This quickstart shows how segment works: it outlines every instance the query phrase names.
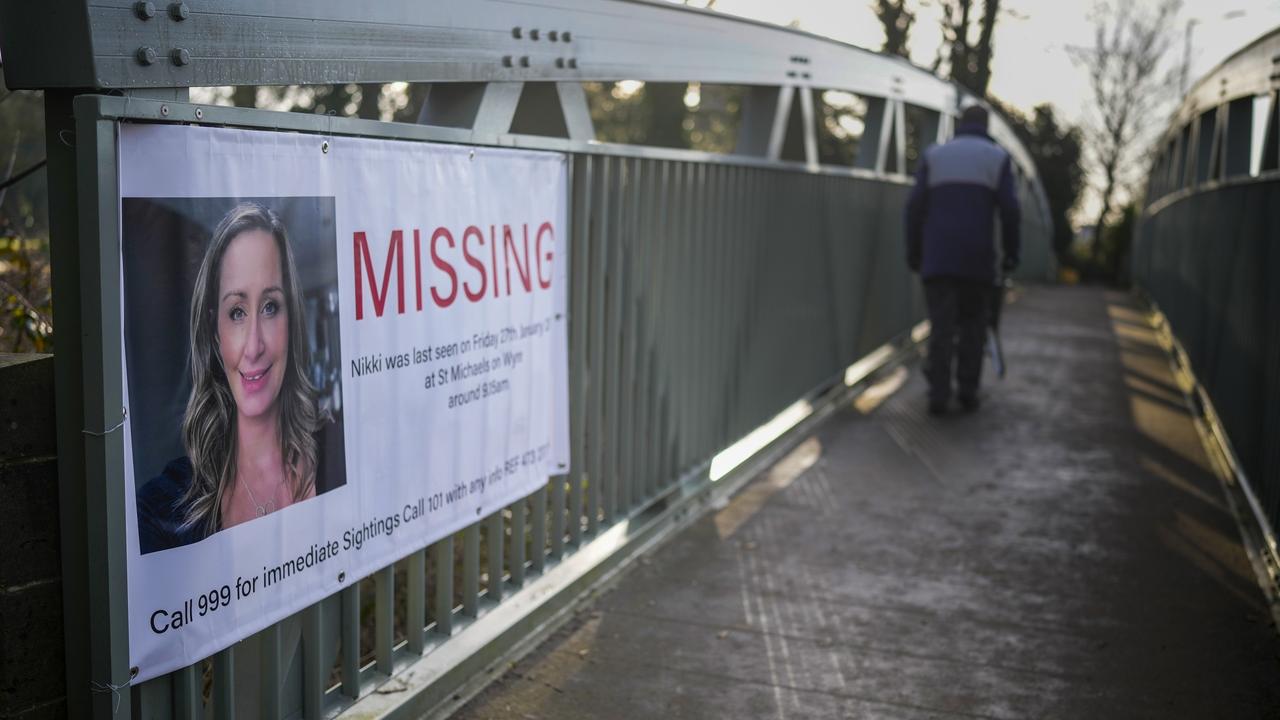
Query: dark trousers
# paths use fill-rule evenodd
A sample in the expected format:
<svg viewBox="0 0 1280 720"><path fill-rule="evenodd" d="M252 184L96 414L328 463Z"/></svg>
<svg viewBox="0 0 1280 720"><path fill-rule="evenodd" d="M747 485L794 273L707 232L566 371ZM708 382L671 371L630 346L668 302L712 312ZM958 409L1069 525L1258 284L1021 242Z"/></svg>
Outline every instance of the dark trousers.
<svg viewBox="0 0 1280 720"><path fill-rule="evenodd" d="M923 281L931 328L931 334L925 368L931 402L946 402L952 394L951 376L954 361L957 394L961 397L976 397L980 380L986 332L988 299L992 290L989 282L957 278L930 278Z"/></svg>

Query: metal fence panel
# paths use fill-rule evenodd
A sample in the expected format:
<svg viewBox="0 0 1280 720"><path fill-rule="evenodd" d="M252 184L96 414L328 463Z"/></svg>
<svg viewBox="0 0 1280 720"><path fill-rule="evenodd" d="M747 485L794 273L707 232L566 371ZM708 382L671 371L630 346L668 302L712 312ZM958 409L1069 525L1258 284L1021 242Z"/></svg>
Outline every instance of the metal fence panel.
<svg viewBox="0 0 1280 720"><path fill-rule="evenodd" d="M1280 521L1280 394L1280 282L1280 247L1275 243L1280 236L1280 178L1273 178L1223 186L1183 196L1144 217L1134 255L1134 279L1155 299L1187 353L1199 381L1205 387L1272 528Z"/></svg>

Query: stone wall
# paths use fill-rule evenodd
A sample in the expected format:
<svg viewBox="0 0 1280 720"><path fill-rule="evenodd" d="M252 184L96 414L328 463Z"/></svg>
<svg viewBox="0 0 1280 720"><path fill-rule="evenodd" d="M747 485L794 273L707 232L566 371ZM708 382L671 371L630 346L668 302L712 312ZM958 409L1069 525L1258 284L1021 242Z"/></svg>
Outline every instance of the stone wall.
<svg viewBox="0 0 1280 720"><path fill-rule="evenodd" d="M49 355L0 355L0 554L0 680L0 718L30 720L66 716L62 588L60 569L59 516L55 430L53 357Z"/></svg>

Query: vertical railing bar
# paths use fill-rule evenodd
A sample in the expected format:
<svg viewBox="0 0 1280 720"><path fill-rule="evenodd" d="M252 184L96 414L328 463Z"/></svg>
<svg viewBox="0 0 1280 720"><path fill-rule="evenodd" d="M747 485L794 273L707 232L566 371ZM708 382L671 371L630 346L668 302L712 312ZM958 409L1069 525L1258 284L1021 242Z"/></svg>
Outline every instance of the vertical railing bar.
<svg viewBox="0 0 1280 720"><path fill-rule="evenodd" d="M672 181L668 192L671 208L670 213L668 282L668 310L665 320L667 357L664 393L665 417L663 443L664 468L662 474L664 484L674 478L678 462L672 460L678 456L680 428L682 423L680 398L682 390L684 363L682 350L684 313L683 281L685 235L683 231L685 208L685 174L688 163L678 162L673 165Z"/></svg>
<svg viewBox="0 0 1280 720"><path fill-rule="evenodd" d="M488 581L486 587L486 595L490 600L499 601L504 597L504 537L505 533L503 513L499 510L494 512L486 521L485 540L486 544Z"/></svg>
<svg viewBox="0 0 1280 720"><path fill-rule="evenodd" d="M698 394L698 338L699 315L703 310L698 305L698 291L695 287L699 275L698 256L698 205L700 197L698 185L699 168L697 164L691 163L687 167L687 176L684 221L681 225L681 234L685 251L685 271L682 275L681 294L685 300L682 306L684 318L684 340L680 344L680 353L684 370L679 374L685 389L681 392L680 455L680 473L698 460L698 421L696 417L696 398Z"/></svg>
<svg viewBox="0 0 1280 720"><path fill-rule="evenodd" d="M407 645L410 652L419 656L425 651L427 590L426 583L426 557L427 551L423 549L413 553L408 557L406 599L406 608L407 616L406 623Z"/></svg>
<svg viewBox="0 0 1280 720"><path fill-rule="evenodd" d="M690 317L695 310L691 308L690 281L692 268L690 245L692 236L691 225L691 215L694 204L690 194L693 183L693 163L682 163L676 198L679 204L675 236L678 241L678 260L676 267L674 293L677 311L672 316L675 321L676 330L672 356L674 360L672 377L673 383L672 402L675 407L672 446L673 465L669 474L672 480L678 477L686 466L689 453L689 416L690 378L691 370L689 345L692 338Z"/></svg>
<svg viewBox="0 0 1280 720"><path fill-rule="evenodd" d="M622 463L624 439L621 430L625 410L623 406L625 373L627 363L626 326L629 315L627 301L632 283L634 259L631 254L633 240L629 221L630 209L629 197L634 178L634 158L619 158L619 181L616 186L614 218L617 252L613 255L616 285L610 288L611 304L607 368L609 392L606 402L607 431L606 435L608 498L605 508L606 523L613 524L622 513L625 484L625 472Z"/></svg>
<svg viewBox="0 0 1280 720"><path fill-rule="evenodd" d="M571 271L570 292L572 328L570 337L571 427L571 459L568 515L570 539L575 545L581 541L581 518L583 510L583 487L588 454L586 444L588 435L586 414L590 375L587 361L590 320L595 311L591 309L592 287L590 268L599 240L593 229L593 210L596 190L595 157L588 155L583 160L583 177L574 177L575 196L580 198L573 235L578 240L570 249ZM563 556L565 511L565 478L561 478L552 486L552 555L557 558Z"/></svg>
<svg viewBox="0 0 1280 720"><path fill-rule="evenodd" d="M700 463L705 453L705 430L702 413L706 403L706 356L709 309L707 300L708 270L706 259L708 214L706 205L708 193L705 164L697 163L695 167L695 179L692 190L695 194L694 207L699 209L692 217L691 230L691 270L690 289L692 296L690 307L693 325L691 341L688 346L691 362L691 396L689 406L690 417L689 432L691 449L690 466Z"/></svg>
<svg viewBox="0 0 1280 720"><path fill-rule="evenodd" d="M532 511L530 547L531 554L530 561L530 567L534 572L539 573L544 572L547 553L547 526L546 522L548 487L543 487L532 495ZM563 489L564 483L563 476L551 477L551 482L561 488L560 496L561 502L558 512L563 517Z"/></svg>
<svg viewBox="0 0 1280 720"><path fill-rule="evenodd" d="M435 574L435 598L434 607L435 633L449 637L452 633L453 624L454 564L454 537L450 535L439 540L432 546Z"/></svg>
<svg viewBox="0 0 1280 720"><path fill-rule="evenodd" d="M175 671L172 675L173 687L173 706L174 717L178 720L203 720L202 703L202 680L201 673L203 662L198 662Z"/></svg>
<svg viewBox="0 0 1280 720"><path fill-rule="evenodd" d="M280 657L281 653L281 633L279 624L274 624L259 632L259 707L262 718L279 718L282 714L281 692L282 678Z"/></svg>
<svg viewBox="0 0 1280 720"><path fill-rule="evenodd" d="M303 705L304 717L308 720L319 720L322 716L326 686L330 668L325 667L323 661L323 627L323 602L318 602L308 607L302 613L303 631Z"/></svg>
<svg viewBox="0 0 1280 720"><path fill-rule="evenodd" d="M652 364L654 380L650 385L652 407L646 442L646 474L649 484L649 492L654 495L664 482L664 467L660 459L666 444L665 397L669 386L670 362L668 283L671 275L669 264L671 243L672 209L669 201L673 161L661 161L661 175L655 190L657 209L654 216L660 221L655 235L659 254L655 266L654 309L651 326L650 351L655 359Z"/></svg>
<svg viewBox="0 0 1280 720"><path fill-rule="evenodd" d="M463 532L463 578L462 582L463 608L464 614L470 617L478 616L480 548L480 523L476 522L466 527Z"/></svg>
<svg viewBox="0 0 1280 720"><path fill-rule="evenodd" d="M646 334L645 327L650 311L648 288L648 278L652 270L652 243L648 210L650 180L653 170L651 160L638 160L634 202L633 206L635 235L633 255L637 268L637 274L632 286L632 300L631 345L628 351L632 358L631 380L626 387L630 400L626 408L626 465L628 482L629 514L639 507L643 498L640 456L640 433L643 427L643 400L647 391L643 381L647 371Z"/></svg>
<svg viewBox="0 0 1280 720"><path fill-rule="evenodd" d="M764 224L764 232L757 229L753 255L754 265L751 282L753 290L747 327L753 332L759 325L759 318L762 302L759 291L759 281L765 270L763 264L764 241L774 229L772 225L772 216L766 214L761 219ZM760 172L758 200L775 195L776 190L774 186L777 173L770 171ZM754 418L760 409L761 388L750 387L749 408L749 417Z"/></svg>
<svg viewBox="0 0 1280 720"><path fill-rule="evenodd" d="M683 269L686 264L684 223L687 203L684 196L686 184L684 179L688 164L682 162L675 165L672 185L669 195L672 203L670 236L671 240L670 293L670 311L666 320L668 339L667 344L668 352L666 396L667 410L666 432L664 439L668 465L663 475L665 481L670 481L678 474L681 430L683 423L683 406L682 402L685 361L683 349L686 313L682 311L685 306Z"/></svg>
<svg viewBox="0 0 1280 720"><path fill-rule="evenodd" d="M376 671L390 675L393 669L392 658L392 649L394 645L394 565L389 565L375 572L375 653Z"/></svg>
<svg viewBox="0 0 1280 720"><path fill-rule="evenodd" d="M746 360L750 347L750 340L748 320L752 303L750 280L754 265L751 254L754 248L754 224L752 214L754 193L759 173L742 168L742 188L738 211L743 219L740 236L739 282L741 286L738 309L736 315L736 339L737 361L734 366L732 391L734 399L734 417L733 434L735 439L745 434L745 409L748 404L745 397L747 390L743 387L746 369Z"/></svg>
<svg viewBox="0 0 1280 720"><path fill-rule="evenodd" d="M573 466L569 476L556 476L551 479L548 505L551 516L550 528L548 531L551 557L559 559L563 554L565 537L566 499L566 481L572 481L578 490L577 494L570 492L574 497L570 504L579 509L569 508L569 514L575 518L580 511L581 499L581 483L582 473L580 468ZM571 431L571 439L575 447L581 444L580 433ZM570 455L577 455L579 451L573 450Z"/></svg>
<svg viewBox="0 0 1280 720"><path fill-rule="evenodd" d="M213 661L214 677L212 700L215 720L235 720L235 698L236 697L234 676L234 646L230 646L216 654Z"/></svg>
<svg viewBox="0 0 1280 720"><path fill-rule="evenodd" d="M732 400L730 415L730 440L736 440L741 433L743 424L740 420L742 405L742 385L746 358L749 348L746 320L750 299L748 279L750 265L748 253L752 246L751 225L747 210L751 207L751 187L755 173L741 166L737 170L738 180L738 199L735 215L739 217L737 237L738 249L734 252L736 280L739 287L736 298L734 317L735 340L734 344L735 358L730 379L730 393Z"/></svg>
<svg viewBox="0 0 1280 720"><path fill-rule="evenodd" d="M702 225L699 235L701 239L703 279L701 283L705 323L700 334L702 341L701 401L699 409L701 432L701 450L698 461L709 460L715 448L713 436L714 425L712 421L715 406L716 360L718 349L715 340L717 336L720 299L717 295L720 269L716 254L721 227L720 216L715 213L717 197L719 193L718 177L719 171L717 166L702 165L703 204Z"/></svg>
<svg viewBox="0 0 1280 720"><path fill-rule="evenodd" d="M731 220L728 229L729 237L726 247L727 269L728 277L725 340L726 361L722 380L724 397L724 432L720 446L724 447L737 440L732 431L733 407L736 401L733 377L738 361L736 322L741 310L741 282L739 271L741 260L743 221L741 217L742 174L740 167L732 167L729 171L726 211Z"/></svg>
<svg viewBox="0 0 1280 720"><path fill-rule="evenodd" d="M653 346L653 327L658 299L651 282L658 272L660 256L657 227L657 179L660 160L646 161L642 196L643 202L639 204L639 212L642 222L640 228L645 275L638 284L638 329L635 350L639 364L635 391L636 411L634 430L630 439L634 484L634 496L642 502L651 496L649 476L649 416L653 401L654 387L652 383L654 359Z"/></svg>
<svg viewBox="0 0 1280 720"><path fill-rule="evenodd" d="M360 693L360 593L359 582L349 578L349 585L341 591L341 614L342 694L349 698L356 699Z"/></svg>
<svg viewBox="0 0 1280 720"><path fill-rule="evenodd" d="M513 587L517 588L523 585L525 573L526 523L527 501L522 498L511 505L510 510L512 514L511 521L511 530L509 550L510 581Z"/></svg>
<svg viewBox="0 0 1280 720"><path fill-rule="evenodd" d="M718 282L717 302L718 314L716 326L717 344L717 359L714 375L713 386L716 393L713 419L714 423L713 452L724 450L728 443L729 366L733 359L730 347L732 335L730 331L735 286L733 276L734 254L732 244L736 220L731 214L736 168L725 167L718 170L720 195L717 205L717 216L726 219L720 226L718 248L716 259Z"/></svg>
<svg viewBox="0 0 1280 720"><path fill-rule="evenodd" d="M609 192L613 200L610 226L612 231L612 244L608 275L610 279L606 297L608 310L605 340L604 384L606 389L603 423L604 457L602 478L603 512L605 522L611 524L616 520L621 482L619 474L620 409L623 361L624 309L628 283L625 239L627 230L625 224L626 192L631 180L630 158L619 158L616 163L616 181Z"/></svg>
<svg viewBox="0 0 1280 720"><path fill-rule="evenodd" d="M634 469L631 464L631 452L634 442L631 432L635 403L636 336L635 332L640 280L643 265L641 240L638 228L639 218L638 207L639 189L643 176L642 170L643 160L634 157L629 161L630 175L622 210L624 214L622 221L626 230L627 241L625 246L623 275L626 279L621 306L621 325L618 332L620 347L620 376L617 424L616 514L620 517L628 517L632 504L631 484L634 478Z"/></svg>
<svg viewBox="0 0 1280 720"><path fill-rule="evenodd" d="M689 398L686 404L688 448L685 466L686 470L697 464L702 458L703 448L700 414L703 396L703 357L706 308L704 292L705 288L705 266L703 259L705 240L703 233L706 214L700 210L705 207L705 166L695 163L692 168L692 179L690 191L693 195L691 205L695 209L689 216L689 268L687 284L689 295L689 340L685 346L689 357Z"/></svg>
<svg viewBox="0 0 1280 720"><path fill-rule="evenodd" d="M704 225L701 234L703 239L704 295L706 326L701 334L703 338L703 369L701 418L703 446L699 461L709 460L714 454L716 449L714 419L716 415L719 346L718 339L721 303L720 287L722 268L719 259L720 240L724 225L718 204L722 191L721 168L717 166L705 167Z"/></svg>
<svg viewBox="0 0 1280 720"><path fill-rule="evenodd" d="M659 220L655 232L658 255L653 275L655 308L652 316L650 350L652 357L650 391L651 395L646 445L646 474L649 494L656 494L663 483L663 468L660 457L665 444L664 399L668 385L667 380L670 364L670 353L665 331L670 311L667 287L670 275L669 260L671 255L669 185L671 181L672 161L661 161L661 174L656 180L654 217Z"/></svg>
<svg viewBox="0 0 1280 720"><path fill-rule="evenodd" d="M606 328L606 285L614 283L607 275L609 257L614 251L613 238L609 236L607 219L611 199L610 192L613 158L605 155L600 161L599 204L600 208L594 217L593 228L596 228L590 276L591 294L591 331L589 335L590 354L589 369L589 419L587 423L588 482L586 510L588 531L593 533L597 530L603 473L603 422L605 383L604 355Z"/></svg>

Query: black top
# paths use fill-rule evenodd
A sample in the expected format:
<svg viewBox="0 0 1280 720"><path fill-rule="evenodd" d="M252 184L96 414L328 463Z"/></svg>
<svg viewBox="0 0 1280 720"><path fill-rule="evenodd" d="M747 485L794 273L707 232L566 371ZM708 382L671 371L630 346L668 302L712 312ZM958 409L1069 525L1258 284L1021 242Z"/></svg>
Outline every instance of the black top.
<svg viewBox="0 0 1280 720"><path fill-rule="evenodd" d="M146 483L137 493L137 508L140 550L142 554L188 545L204 539L208 536L201 524L185 529L181 528L188 509L181 502L192 482L194 471L189 458L183 457L170 461L159 475ZM342 427L340 422L325 422L314 435L317 441L317 461L316 494L320 495L345 484L345 450L342 439Z"/></svg>
<svg viewBox="0 0 1280 720"><path fill-rule="evenodd" d="M169 462L160 475L147 482L138 493L137 504L140 549L142 554L181 546L197 542L207 536L201 524L184 529L180 528L187 511L181 502L193 479L193 467L188 457L182 457Z"/></svg>

